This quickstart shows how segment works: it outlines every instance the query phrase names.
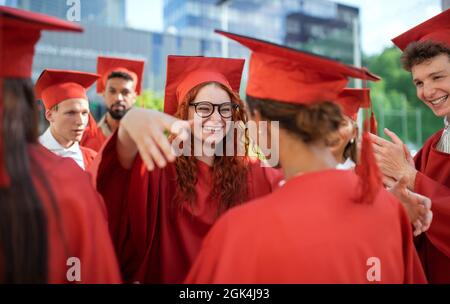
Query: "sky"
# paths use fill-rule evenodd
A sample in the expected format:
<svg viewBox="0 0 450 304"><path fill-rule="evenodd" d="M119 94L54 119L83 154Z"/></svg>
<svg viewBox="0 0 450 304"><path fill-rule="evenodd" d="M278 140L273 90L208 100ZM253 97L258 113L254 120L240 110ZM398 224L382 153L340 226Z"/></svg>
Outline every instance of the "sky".
<svg viewBox="0 0 450 304"><path fill-rule="evenodd" d="M362 47L364 53L368 55L379 54L384 48L392 45L390 40L410 28L424 21L437 14L441 11L441 0L340 0L333 2L338 2L344 4L360 8L361 21ZM130 27L153 31L163 31L163 0L127 0L127 23Z"/></svg>

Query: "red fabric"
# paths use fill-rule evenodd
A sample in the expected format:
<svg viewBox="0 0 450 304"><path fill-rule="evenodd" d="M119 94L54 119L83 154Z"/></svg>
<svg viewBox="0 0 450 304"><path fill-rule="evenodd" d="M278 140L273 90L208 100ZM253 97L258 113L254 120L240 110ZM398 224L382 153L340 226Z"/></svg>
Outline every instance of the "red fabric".
<svg viewBox="0 0 450 304"><path fill-rule="evenodd" d="M282 187L271 194L231 210L220 219L206 236L200 252L185 282L190 283L350 283L368 283L367 274L372 265L367 265L368 258L375 257L379 259L381 268L381 283L425 283L426 280L413 244L409 220L400 203L382 188L373 204L363 204L358 202L354 191L358 186L359 180L352 171L327 170L298 176L291 179ZM326 185L326 191L317 191Z"/></svg>
<svg viewBox="0 0 450 304"><path fill-rule="evenodd" d="M378 135L378 126L375 115L372 108L370 118L370 132L373 134Z"/></svg>
<svg viewBox="0 0 450 304"><path fill-rule="evenodd" d="M370 89L364 88L366 89L360 89L346 88L337 96L336 102L340 105L342 110L344 114L350 118L355 121L357 120L357 114L360 108L367 108L371 105L370 93Z"/></svg>
<svg viewBox="0 0 450 304"><path fill-rule="evenodd" d="M3 125L4 124L0 123L0 188L6 187L9 186L10 181L4 161L4 146L2 134L3 134ZM4 79L0 78L0 122L4 121L3 120L3 80Z"/></svg>
<svg viewBox="0 0 450 304"><path fill-rule="evenodd" d="M198 167L198 181L196 187L198 198L195 204L195 212L186 206L180 210L172 205L172 201L176 192L175 169L174 164L170 164L163 170L157 169L149 173L145 168L140 158L137 158L131 171L122 168L117 158L116 147L117 131L106 143L92 170L96 179L98 191L103 195L108 213L110 231L125 281L130 282L138 281L148 283L181 283L185 277L198 251L203 238L215 221L215 217L217 202L210 197L211 189L211 173L209 167L200 161ZM259 162L254 161L250 167L248 187L250 198L255 198L270 193L278 184L282 177L280 171L270 168L262 168Z"/></svg>
<svg viewBox="0 0 450 304"><path fill-rule="evenodd" d="M35 90L37 98L42 100L46 109L50 109L64 100L75 98L80 98L88 100L87 93L88 88L95 83L99 76L95 74L75 71L61 70L45 69L41 74L36 83Z"/></svg>
<svg viewBox="0 0 450 304"><path fill-rule="evenodd" d="M416 26L411 29L392 39L392 42L403 51L412 42L421 41L433 41L438 43L442 43L448 47L450 47L450 8L441 13Z"/></svg>
<svg viewBox="0 0 450 304"><path fill-rule="evenodd" d="M95 119L92 115L93 114L89 114L89 118L87 127L86 128L80 143L81 146L89 148L97 152L99 151L103 144L106 140L106 138L101 129L97 125Z"/></svg>
<svg viewBox="0 0 450 304"><path fill-rule="evenodd" d="M8 186L10 181L6 171L3 156L3 142L1 125L3 112L3 78L29 78L31 75L35 45L39 39L42 30L49 30L68 31L83 32L82 28L75 24L49 16L9 7L4 6L0 6L0 187Z"/></svg>
<svg viewBox="0 0 450 304"><path fill-rule="evenodd" d="M83 30L79 25L49 16L10 7L0 6L0 46L2 46L0 53L0 77L22 77L29 78L31 75L35 44L39 40L41 31L46 30L67 31L82 32Z"/></svg>
<svg viewBox="0 0 450 304"><path fill-rule="evenodd" d="M365 203L373 203L382 185L381 173L377 165L370 138L368 132L364 132L362 137L361 152L361 159L360 163L356 167L355 172L360 178L362 189L361 193L362 199Z"/></svg>
<svg viewBox="0 0 450 304"><path fill-rule="evenodd" d="M416 177L414 191L432 198L433 221L428 231L417 239L416 245L430 283L450 283L450 155L436 150L435 148L441 136L443 130L440 130L428 139L421 150L417 154L414 159L416 168L419 172Z"/></svg>
<svg viewBox="0 0 450 304"><path fill-rule="evenodd" d="M104 92L109 75L113 72L123 72L131 76L135 85L135 89L138 96L141 92L142 86L142 81L144 69L145 62L140 60L133 60L129 59L99 56L97 59L97 73L102 76L97 82L97 93L102 93Z"/></svg>
<svg viewBox="0 0 450 304"><path fill-rule="evenodd" d="M80 146L80 149L82 153L85 167L86 170L88 171L96 156L97 156L97 152L89 148L82 146Z"/></svg>
<svg viewBox="0 0 450 304"><path fill-rule="evenodd" d="M105 216L102 210L103 204L101 196L93 188L88 174L84 172L72 161L55 155L40 145L29 145L30 157L35 160L32 164L38 164L41 172L45 174L53 193L57 212L53 207L41 177L35 173L37 168L32 167L33 179L40 197L46 210L48 226L49 254L48 258L49 268L49 283L68 283L66 273L70 267L66 265L68 257L78 257L81 263L81 283L121 283L119 270L112 244L108 231Z"/></svg>
<svg viewBox="0 0 450 304"><path fill-rule="evenodd" d="M245 60L241 59L217 58L194 56L180 56L168 55L166 86L164 102L164 111L171 115L175 114L179 105L184 99L186 95L191 89L200 84L207 82L214 81L222 84L229 88L233 91L239 93L242 74Z"/></svg>
<svg viewBox="0 0 450 304"><path fill-rule="evenodd" d="M328 58L274 44L269 42L231 33L216 30L216 32L238 42L252 51L251 56L246 94L256 98L269 99L292 103L311 104L316 102L331 101L336 100L337 96L345 87L350 77L379 81L379 77L370 73L366 70L346 65Z"/></svg>

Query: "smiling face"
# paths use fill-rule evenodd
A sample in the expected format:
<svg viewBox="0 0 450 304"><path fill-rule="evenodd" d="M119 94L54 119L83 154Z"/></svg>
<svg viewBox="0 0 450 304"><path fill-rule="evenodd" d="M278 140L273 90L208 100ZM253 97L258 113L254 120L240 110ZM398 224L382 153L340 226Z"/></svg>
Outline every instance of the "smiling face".
<svg viewBox="0 0 450 304"><path fill-rule="evenodd" d="M221 142L229 130L230 125L226 123L232 120L232 118L224 118L219 113L219 109L216 105L212 114L209 117L203 118L198 114L203 112L206 113L210 111L207 105L199 104L197 107L197 114L194 106L190 105L189 110L188 119L190 120L194 119L194 123L199 125L194 126L193 131L194 137L201 142L216 143ZM228 93L217 84L212 83L204 86L198 92L194 99L190 104L205 102L208 102L214 105L228 104L231 103L231 99ZM226 114L223 116L228 116L226 112L229 111L233 111L230 107L222 106L222 114Z"/></svg>
<svg viewBox="0 0 450 304"><path fill-rule="evenodd" d="M441 54L416 65L411 68L411 72L413 77L413 81L416 87L416 91L418 98L422 100L433 112L436 116L441 117L446 116L450 118L450 102L449 98L450 90L450 57L446 54Z"/></svg>

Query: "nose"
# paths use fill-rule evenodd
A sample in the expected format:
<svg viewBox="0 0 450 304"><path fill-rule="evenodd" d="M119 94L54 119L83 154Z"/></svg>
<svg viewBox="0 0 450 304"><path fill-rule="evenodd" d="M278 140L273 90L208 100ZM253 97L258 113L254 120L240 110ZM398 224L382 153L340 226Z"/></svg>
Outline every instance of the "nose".
<svg viewBox="0 0 450 304"><path fill-rule="evenodd" d="M117 98L117 100L122 101L124 100L124 97L122 93L118 93Z"/></svg>
<svg viewBox="0 0 450 304"><path fill-rule="evenodd" d="M80 114L76 115L76 123L79 127L80 126L84 124L84 120L83 115L82 113L78 113Z"/></svg>
<svg viewBox="0 0 450 304"><path fill-rule="evenodd" d="M219 112L219 111L218 107L214 107L214 108L213 112L209 118L210 120L217 121L221 121L222 118Z"/></svg>
<svg viewBox="0 0 450 304"><path fill-rule="evenodd" d="M423 87L423 93L425 98L429 100L430 99L432 99L436 97L436 91L435 87L431 84L424 84Z"/></svg>

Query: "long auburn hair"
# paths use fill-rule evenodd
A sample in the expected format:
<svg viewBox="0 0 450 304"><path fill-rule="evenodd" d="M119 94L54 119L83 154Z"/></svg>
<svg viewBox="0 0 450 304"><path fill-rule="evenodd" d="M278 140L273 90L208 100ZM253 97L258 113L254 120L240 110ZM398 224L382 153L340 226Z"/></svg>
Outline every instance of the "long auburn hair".
<svg viewBox="0 0 450 304"><path fill-rule="evenodd" d="M245 201L247 197L248 153L249 138L247 129L243 129L241 138L239 138L237 130L232 127L229 133L224 136L223 142L229 141L231 135L230 132L234 132L233 141L234 151L238 151L238 145L244 145L245 156L216 156L212 167L213 175L211 196L219 201L216 214L218 215L230 208ZM195 186L197 182L197 160L194 155L188 156L182 155L175 160L176 172L177 192L174 200L176 205L181 208L186 201L193 209L196 198ZM175 115L179 119L187 120L189 115L189 104L193 101L200 90L207 85L214 85L226 91L230 97L231 101L239 106L232 114L232 121L247 123L248 118L243 103L238 94L222 84L217 82L207 82L198 85L189 91L182 102L179 106ZM225 145L222 145L224 150L223 155L225 155ZM191 136L191 144L193 144L193 136Z"/></svg>

